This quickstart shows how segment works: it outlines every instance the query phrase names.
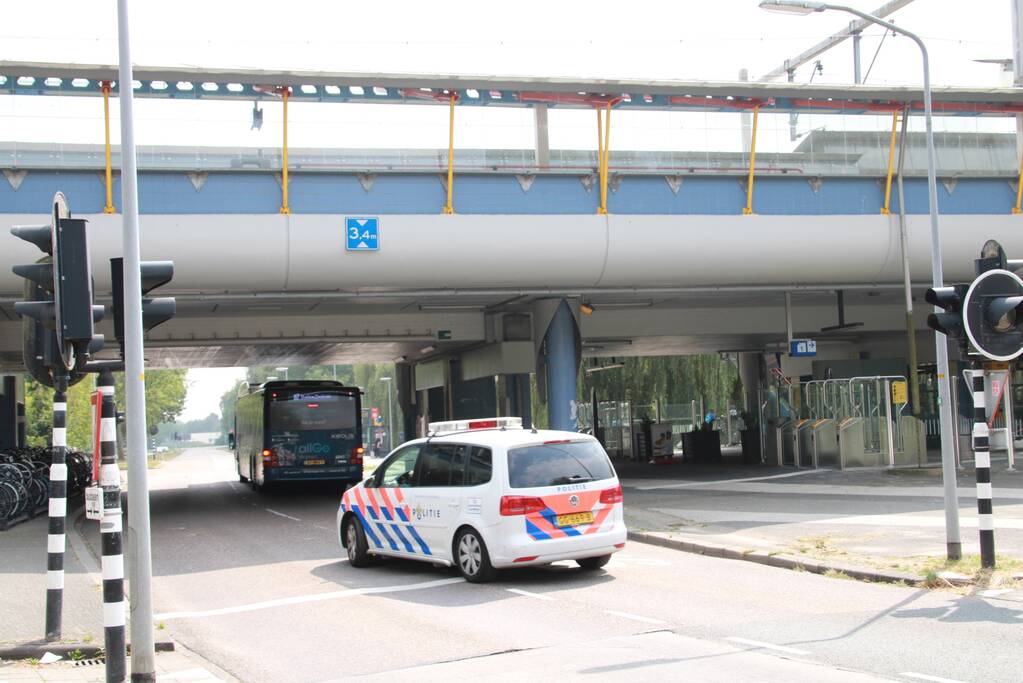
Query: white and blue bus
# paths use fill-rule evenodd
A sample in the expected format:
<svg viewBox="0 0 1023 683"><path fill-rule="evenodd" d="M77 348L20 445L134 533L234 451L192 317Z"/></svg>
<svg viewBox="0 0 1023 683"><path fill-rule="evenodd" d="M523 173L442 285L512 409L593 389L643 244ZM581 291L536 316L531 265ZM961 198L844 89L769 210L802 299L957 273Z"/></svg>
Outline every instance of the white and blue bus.
<svg viewBox="0 0 1023 683"><path fill-rule="evenodd" d="M237 398L233 446L239 479L250 482L255 489L279 482L332 481L355 483L362 479L364 450L362 437L360 389L333 381L294 380L290 381L270 381L251 389Z"/></svg>

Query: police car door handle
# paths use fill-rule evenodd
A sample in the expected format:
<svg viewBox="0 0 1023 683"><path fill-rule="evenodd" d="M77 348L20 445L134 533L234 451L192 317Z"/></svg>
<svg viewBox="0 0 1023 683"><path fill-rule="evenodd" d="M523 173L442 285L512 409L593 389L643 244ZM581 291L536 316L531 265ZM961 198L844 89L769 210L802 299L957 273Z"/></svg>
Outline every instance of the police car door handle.
<svg viewBox="0 0 1023 683"><path fill-rule="evenodd" d="M460 502L458 501L449 501L449 506L454 507L458 507L460 504Z"/></svg>

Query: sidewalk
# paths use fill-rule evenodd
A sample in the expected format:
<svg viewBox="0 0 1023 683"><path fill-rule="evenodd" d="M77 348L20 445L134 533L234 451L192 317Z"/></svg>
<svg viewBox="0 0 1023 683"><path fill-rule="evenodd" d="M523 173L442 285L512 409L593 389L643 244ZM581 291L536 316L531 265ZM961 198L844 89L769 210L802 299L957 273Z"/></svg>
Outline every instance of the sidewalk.
<svg viewBox="0 0 1023 683"><path fill-rule="evenodd" d="M101 575L98 562L87 548L74 523L79 511L71 511L68 518L67 547L65 557L65 585L63 603L62 641L47 644L43 639L46 592L46 569L47 517L41 516L0 533L0 582L3 598L0 602L0 683L19 681L105 681L105 667L101 660L89 659L103 644ZM229 681L234 679L195 654L177 646L173 651L156 653L156 666L160 681ZM52 664L41 664L36 661L49 651L62 656L61 660ZM30 659L3 659L3 653L17 652L19 656L31 655Z"/></svg>
<svg viewBox="0 0 1023 683"><path fill-rule="evenodd" d="M944 561L946 544L943 489L940 469L884 470L798 470L734 464L694 464L654 465L625 461L614 462L626 493L626 521L634 536L699 552L702 547L712 554L765 557L788 556L812 562L848 566L919 577L949 569L971 574L971 561L947 568ZM1005 463L993 463L996 543L1000 569L1011 574L1023 570L1023 474L1006 472ZM975 489L972 471L963 471L958 478L959 513L964 557L979 553ZM732 553L714 552L719 548L732 549Z"/></svg>

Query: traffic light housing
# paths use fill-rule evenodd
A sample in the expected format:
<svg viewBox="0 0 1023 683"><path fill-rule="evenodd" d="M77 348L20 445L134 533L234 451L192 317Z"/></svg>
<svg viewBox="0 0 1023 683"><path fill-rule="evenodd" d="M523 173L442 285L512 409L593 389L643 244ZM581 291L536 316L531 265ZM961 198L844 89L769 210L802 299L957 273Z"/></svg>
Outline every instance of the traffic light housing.
<svg viewBox="0 0 1023 683"><path fill-rule="evenodd" d="M953 340L962 341L964 337L963 310L963 303L969 285L952 285L936 288L929 288L925 294L925 301L943 310L944 312L933 312L928 315L927 322L929 327Z"/></svg>
<svg viewBox="0 0 1023 683"><path fill-rule="evenodd" d="M985 243L975 264L977 276L969 285L953 285L927 290L924 300L944 310L928 315L928 325L933 329L959 341L965 353L973 353L995 361L1009 361L1023 355L1023 279L1007 268L1009 264L1004 251L997 241L991 240Z"/></svg>
<svg viewBox="0 0 1023 683"><path fill-rule="evenodd" d="M46 225L18 226L11 228L12 235L32 243L46 255L36 263L13 266L12 271L25 279L25 301L15 303L15 311L23 316L23 360L31 375L44 384L52 387L56 377L71 377L72 384L84 376L85 365L92 353L102 347L102 335L94 335L94 323L103 318L103 307L92 304L92 282L85 220L71 218L67 203L62 193L54 195L50 223Z"/></svg>
<svg viewBox="0 0 1023 683"><path fill-rule="evenodd" d="M1023 354L1023 280L1013 272L1001 269L992 269L981 273L970 286L964 301L964 327L970 343L979 354L993 361L1010 361Z"/></svg>
<svg viewBox="0 0 1023 683"><path fill-rule="evenodd" d="M144 334L159 325L173 318L176 313L176 300L171 297L146 298L146 294L172 280L174 272L174 265L172 261L144 261L140 263L142 303L142 325ZM113 296L114 331L123 353L124 345L124 282L122 257L110 259Z"/></svg>

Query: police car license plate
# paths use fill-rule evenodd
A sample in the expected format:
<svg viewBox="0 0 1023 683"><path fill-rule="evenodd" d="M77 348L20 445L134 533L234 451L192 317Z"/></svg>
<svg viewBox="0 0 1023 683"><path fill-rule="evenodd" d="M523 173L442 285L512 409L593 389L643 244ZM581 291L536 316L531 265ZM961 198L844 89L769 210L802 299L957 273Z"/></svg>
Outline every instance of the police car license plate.
<svg viewBox="0 0 1023 683"><path fill-rule="evenodd" d="M558 515L556 518L557 525L560 527L572 526L593 523L593 512L583 512L581 513L577 513L562 515Z"/></svg>
<svg viewBox="0 0 1023 683"><path fill-rule="evenodd" d="M304 462L305 465L324 465L326 460L322 459L309 459Z"/></svg>

